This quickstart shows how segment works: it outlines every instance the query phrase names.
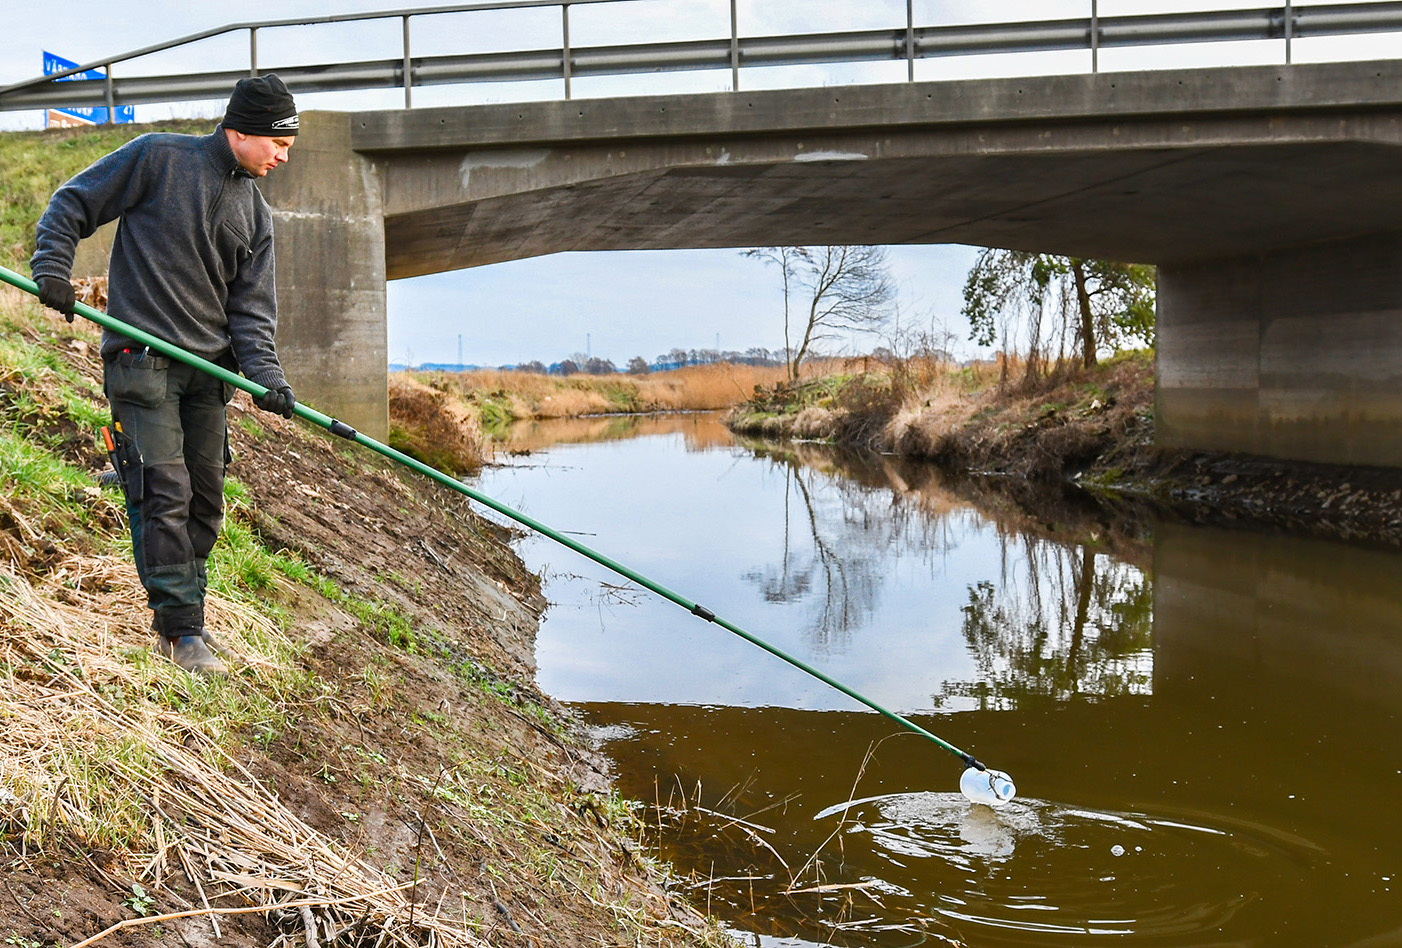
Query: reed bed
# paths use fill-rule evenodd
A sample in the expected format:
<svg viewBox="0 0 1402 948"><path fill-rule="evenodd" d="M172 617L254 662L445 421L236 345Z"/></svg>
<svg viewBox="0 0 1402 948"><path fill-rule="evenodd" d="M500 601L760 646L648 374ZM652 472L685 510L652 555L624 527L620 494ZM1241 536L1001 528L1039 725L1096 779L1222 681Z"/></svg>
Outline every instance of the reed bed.
<svg viewBox="0 0 1402 948"><path fill-rule="evenodd" d="M643 375L550 376L514 371L491 370L424 376L432 385L453 391L460 400L496 401L509 418L561 418L625 412L648 412L722 410L742 402L753 394L757 386L769 386L785 379L786 368L717 363Z"/></svg>
<svg viewBox="0 0 1402 948"><path fill-rule="evenodd" d="M121 928L194 915L206 916L217 935L220 915L262 912L280 934L272 945L479 946L481 938L411 902L413 883L398 884L298 818L223 747L221 741L243 695L273 693L287 686L288 660L296 651L269 619L238 603L212 595L207 606L207 622L237 672L227 679L197 680L152 656L137 574L131 564L108 557L72 556L39 580L0 566L0 823L21 853L75 842L82 852L111 853L106 872L147 885L166 902L185 902L184 911L130 919L70 947L79 948ZM181 714L179 706L202 706L204 714Z"/></svg>

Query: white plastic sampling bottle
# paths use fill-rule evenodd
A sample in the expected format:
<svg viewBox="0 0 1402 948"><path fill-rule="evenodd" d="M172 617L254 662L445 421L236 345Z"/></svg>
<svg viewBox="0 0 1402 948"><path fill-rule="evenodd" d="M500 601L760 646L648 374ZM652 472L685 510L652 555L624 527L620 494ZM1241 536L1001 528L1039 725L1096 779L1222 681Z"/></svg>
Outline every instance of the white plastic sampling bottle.
<svg viewBox="0 0 1402 948"><path fill-rule="evenodd" d="M982 804L995 808L1000 807L1012 800L1016 793L1016 788L1009 775L1003 772L990 769L980 771L970 766L962 774L960 780L960 789L963 795L973 803Z"/></svg>

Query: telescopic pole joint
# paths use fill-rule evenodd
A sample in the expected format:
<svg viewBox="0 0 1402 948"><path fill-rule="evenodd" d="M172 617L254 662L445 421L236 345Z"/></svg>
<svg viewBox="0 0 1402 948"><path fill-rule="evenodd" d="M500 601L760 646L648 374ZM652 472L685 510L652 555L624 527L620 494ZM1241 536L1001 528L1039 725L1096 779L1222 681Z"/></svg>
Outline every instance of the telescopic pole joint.
<svg viewBox="0 0 1402 948"><path fill-rule="evenodd" d="M333 434L349 440L354 440L357 434L356 430L348 424L333 418L328 426L328 430Z"/></svg>

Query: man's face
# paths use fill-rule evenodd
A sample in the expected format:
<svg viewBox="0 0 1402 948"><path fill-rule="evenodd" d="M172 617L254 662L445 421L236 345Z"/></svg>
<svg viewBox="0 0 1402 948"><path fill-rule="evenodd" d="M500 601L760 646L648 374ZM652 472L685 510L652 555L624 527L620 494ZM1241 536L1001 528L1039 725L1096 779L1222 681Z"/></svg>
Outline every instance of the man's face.
<svg viewBox="0 0 1402 948"><path fill-rule="evenodd" d="M240 166L257 177L263 177L271 170L288 161L288 153L294 142L296 135L272 137L253 135L231 130L227 130L231 148Z"/></svg>

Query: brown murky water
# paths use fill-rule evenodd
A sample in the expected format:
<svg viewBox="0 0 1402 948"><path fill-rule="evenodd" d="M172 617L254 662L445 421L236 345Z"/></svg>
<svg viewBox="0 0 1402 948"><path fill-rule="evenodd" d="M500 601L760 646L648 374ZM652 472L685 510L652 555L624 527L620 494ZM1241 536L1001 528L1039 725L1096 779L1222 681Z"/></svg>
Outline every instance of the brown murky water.
<svg viewBox="0 0 1402 948"><path fill-rule="evenodd" d="M1337 544L1165 524L1118 555L1031 538L1018 524L987 519L917 470L880 461L867 467L812 446L789 453L736 445L708 420L692 417L622 441L550 447L486 476L485 489L617 556L1013 775L1020 795L999 812L967 803L956 791L960 767L954 758L725 633L614 583L564 552L527 543L527 560L549 566L552 607L539 647L541 685L586 715L616 766L620 791L664 818L654 840L696 902L763 944L1070 946L1110 942L1149 945L1402 945L1402 822L1395 813L1402 777L1402 556Z"/></svg>

